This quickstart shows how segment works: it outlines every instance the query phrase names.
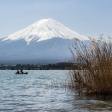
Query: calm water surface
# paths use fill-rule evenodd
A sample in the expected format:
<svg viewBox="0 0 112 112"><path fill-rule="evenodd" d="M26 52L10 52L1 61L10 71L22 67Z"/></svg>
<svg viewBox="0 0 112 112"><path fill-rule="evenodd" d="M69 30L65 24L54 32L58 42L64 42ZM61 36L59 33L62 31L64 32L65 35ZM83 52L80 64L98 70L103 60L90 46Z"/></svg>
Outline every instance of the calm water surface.
<svg viewBox="0 0 112 112"><path fill-rule="evenodd" d="M17 75L13 74L17 71L13 71L9 70L7 71L1 70L0 73L0 112L111 112L112 110L112 101L110 100L106 100L93 98L82 98L68 89L65 88L65 82L68 78L68 71L64 71L58 70L56 71L52 70L44 71L46 70L38 71L27 71L30 73L27 75Z"/></svg>

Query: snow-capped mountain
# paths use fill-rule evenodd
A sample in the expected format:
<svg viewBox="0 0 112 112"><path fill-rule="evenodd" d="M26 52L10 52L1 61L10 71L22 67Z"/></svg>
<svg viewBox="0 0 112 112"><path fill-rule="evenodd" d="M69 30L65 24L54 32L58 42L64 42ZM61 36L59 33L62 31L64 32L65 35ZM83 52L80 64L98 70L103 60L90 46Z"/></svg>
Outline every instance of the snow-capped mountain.
<svg viewBox="0 0 112 112"><path fill-rule="evenodd" d="M82 41L87 40L89 39L85 36L79 34L71 30L59 22L55 20L51 19L43 19L39 21L38 21L31 25L23 29L5 37L0 38L0 62L3 63L43 63L60 62L67 61L71 60L72 54L71 56L70 47L72 46L74 38L75 39Z"/></svg>

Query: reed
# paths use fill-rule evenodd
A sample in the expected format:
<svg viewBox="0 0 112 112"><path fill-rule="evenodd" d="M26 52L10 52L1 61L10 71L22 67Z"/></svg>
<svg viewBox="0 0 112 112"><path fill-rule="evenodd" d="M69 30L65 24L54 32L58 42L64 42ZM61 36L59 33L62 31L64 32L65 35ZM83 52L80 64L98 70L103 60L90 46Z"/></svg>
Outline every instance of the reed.
<svg viewBox="0 0 112 112"><path fill-rule="evenodd" d="M78 70L75 70L74 66L73 69L70 73L71 80L70 78L70 80L73 88L74 86L76 90L81 93L92 94L98 94L103 95L112 94L112 42L107 40L108 41L104 41L100 40L98 41L92 40L90 44L92 44L87 46L86 44L82 43L79 42L75 43L75 47L73 47L72 52L73 56L75 60L78 64Z"/></svg>

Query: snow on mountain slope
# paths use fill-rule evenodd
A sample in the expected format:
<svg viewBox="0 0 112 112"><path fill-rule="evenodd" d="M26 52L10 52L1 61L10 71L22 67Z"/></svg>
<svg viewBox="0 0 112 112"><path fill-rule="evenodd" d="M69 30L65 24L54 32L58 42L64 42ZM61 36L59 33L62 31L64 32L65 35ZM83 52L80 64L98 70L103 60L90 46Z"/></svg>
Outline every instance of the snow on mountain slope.
<svg viewBox="0 0 112 112"><path fill-rule="evenodd" d="M14 33L3 39L4 41L7 40L18 40L23 39L28 43L30 43L32 41L38 41L36 42L49 39L57 37L67 39L71 39L75 38L81 40L85 40L89 39L85 36L83 36L71 30L59 22L53 19L43 19L39 21L38 21L35 23L31 25L26 28Z"/></svg>
<svg viewBox="0 0 112 112"><path fill-rule="evenodd" d="M89 39L85 36L83 36L71 30L62 24L55 20L51 19L43 19L31 25L26 28L12 34L11 35L0 38L0 63L4 63L19 64L17 63L24 64L49 63L53 63L60 62L69 61L72 59L72 55L70 51L71 46L73 45L74 39L79 39L77 40L85 41Z"/></svg>

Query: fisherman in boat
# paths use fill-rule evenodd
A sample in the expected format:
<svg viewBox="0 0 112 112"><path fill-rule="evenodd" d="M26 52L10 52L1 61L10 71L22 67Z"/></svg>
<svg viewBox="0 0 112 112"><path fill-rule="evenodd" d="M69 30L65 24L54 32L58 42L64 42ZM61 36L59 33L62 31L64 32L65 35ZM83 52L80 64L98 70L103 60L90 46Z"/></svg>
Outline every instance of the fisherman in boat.
<svg viewBox="0 0 112 112"><path fill-rule="evenodd" d="M20 73L18 69L16 73L17 74L19 74Z"/></svg>
<svg viewBox="0 0 112 112"><path fill-rule="evenodd" d="M17 70L16 74L28 74L28 72L23 72L23 69L19 69L21 70Z"/></svg>
<svg viewBox="0 0 112 112"><path fill-rule="evenodd" d="M21 68L20 73L23 74L23 69L22 70Z"/></svg>

